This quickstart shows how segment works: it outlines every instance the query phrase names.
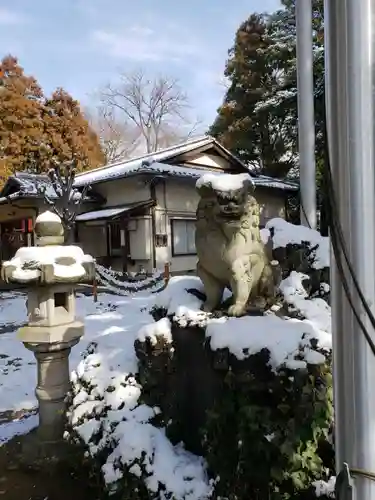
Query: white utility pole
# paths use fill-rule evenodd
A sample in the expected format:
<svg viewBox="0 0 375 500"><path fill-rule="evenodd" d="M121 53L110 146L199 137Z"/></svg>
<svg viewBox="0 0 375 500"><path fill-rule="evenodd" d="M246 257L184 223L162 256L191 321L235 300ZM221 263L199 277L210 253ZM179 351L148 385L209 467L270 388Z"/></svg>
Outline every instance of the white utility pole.
<svg viewBox="0 0 375 500"><path fill-rule="evenodd" d="M337 206L336 220L340 220L350 259L362 291L372 311L375 303L375 237L374 126L374 28L375 0L325 0L326 97L327 101L329 149ZM358 469L375 473L375 358L368 345L346 297L336 261L332 258L331 266L334 378L336 451L336 461L337 475L343 468L343 464L347 463L350 469ZM375 500L375 482L367 477L353 473L353 497L347 492L338 500ZM363 307L345 265L344 268L356 309L369 334L375 340L375 332Z"/></svg>
<svg viewBox="0 0 375 500"><path fill-rule="evenodd" d="M298 117L298 140L300 175L301 219L301 224L315 229L317 220L316 211L315 137L314 96L313 71L313 43L312 20L312 5L311 0L296 0L296 26L297 44L296 48L297 60Z"/></svg>

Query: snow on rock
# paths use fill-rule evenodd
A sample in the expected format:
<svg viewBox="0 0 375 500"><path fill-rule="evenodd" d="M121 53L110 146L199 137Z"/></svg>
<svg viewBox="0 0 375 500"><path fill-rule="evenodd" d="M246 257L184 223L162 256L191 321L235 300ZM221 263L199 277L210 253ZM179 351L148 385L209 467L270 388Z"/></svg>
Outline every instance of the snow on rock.
<svg viewBox="0 0 375 500"><path fill-rule="evenodd" d="M332 476L327 482L322 480L317 481L313 483L313 487L315 488L315 493L317 497L325 496L329 498L335 498L335 491L336 477Z"/></svg>
<svg viewBox="0 0 375 500"><path fill-rule="evenodd" d="M242 189L245 184L253 185L253 181L250 175L246 173L242 174L215 174L209 173L201 176L196 183L197 190L204 186L210 187L216 191L233 191Z"/></svg>
<svg viewBox="0 0 375 500"><path fill-rule="evenodd" d="M309 299L307 293L303 287L302 282L304 276L300 273L292 273L289 278L282 281L281 289L286 301L295 308L303 319L280 318L271 313L265 316L248 316L241 318L229 318L225 317L216 319L201 311L202 301L186 290L193 288L202 293L203 285L198 277L181 276L172 278L166 288L156 296L154 306L165 310L182 328L188 325L206 327L206 337L210 337L210 343L212 350L228 348L230 352L241 360L267 347L270 352L270 364L274 369L284 364L291 368L306 367L306 363L317 364L325 361L325 357L317 350L330 350L332 341L331 334L331 315L329 305L322 299Z"/></svg>
<svg viewBox="0 0 375 500"><path fill-rule="evenodd" d="M321 236L321 234L317 231L304 226L294 225L281 218L274 218L267 222L266 229L272 233L273 248L285 247L289 244L296 244L300 245L306 243L312 248L317 247L313 252L314 261L312 265L315 269L322 269L330 266L330 261L329 238ZM263 237L266 237L266 232Z"/></svg>
<svg viewBox="0 0 375 500"><path fill-rule="evenodd" d="M164 309L169 317L170 316L182 327L189 325L192 326L205 326L210 315L201 310L202 300L197 297L187 290L194 289L201 293L204 293L204 288L200 279L195 276L177 276L171 278L167 287L155 296L154 308L159 309ZM224 300L231 296L231 292L226 289L223 296Z"/></svg>
<svg viewBox="0 0 375 500"><path fill-rule="evenodd" d="M148 338L152 345L156 345L158 340L158 339L162 338L168 344L172 343L171 323L169 318L163 318L158 321L147 325L146 325L139 330L137 337L138 341L145 342Z"/></svg>
<svg viewBox="0 0 375 500"><path fill-rule="evenodd" d="M320 329L326 332L331 332L331 309L325 300L318 298L313 298L309 299L306 291L303 285L303 280L309 280L309 276L295 271L292 271L290 275L280 283L280 289L286 302L296 310L305 318L313 323Z"/></svg>
<svg viewBox="0 0 375 500"><path fill-rule="evenodd" d="M156 295L154 305L155 308L165 310L168 316L172 316L174 320L178 321L181 326L189 324L203 325L208 315L200 310L202 301L192 294L187 291L190 289L195 289L199 292L203 293L203 285L201 281L198 277L190 276L177 276L171 278L166 288Z"/></svg>
<svg viewBox="0 0 375 500"><path fill-rule="evenodd" d="M331 336L319 330L310 322L291 319L284 319L271 315L266 316L259 316L236 318L224 318L210 320L206 329L206 335L210 340L210 345L213 350L228 348L231 353L241 360L259 352L263 349L267 349L270 354L269 365L276 370L283 365L291 369L297 369L306 367L307 363L314 364L324 363L325 357L313 347L312 340L317 342L316 348L329 349L331 345Z"/></svg>

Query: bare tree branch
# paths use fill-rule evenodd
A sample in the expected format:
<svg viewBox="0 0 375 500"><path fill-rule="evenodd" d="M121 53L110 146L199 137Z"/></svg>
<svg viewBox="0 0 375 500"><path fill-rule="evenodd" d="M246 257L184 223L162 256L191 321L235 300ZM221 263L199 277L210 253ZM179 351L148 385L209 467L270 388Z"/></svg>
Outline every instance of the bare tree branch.
<svg viewBox="0 0 375 500"><path fill-rule="evenodd" d="M117 119L116 109L109 106L100 105L93 109L86 110L85 115L91 125L98 135L101 142L101 145L108 163L119 161L130 158L134 153L139 145L140 141L140 134L137 128L128 121Z"/></svg>
<svg viewBox="0 0 375 500"><path fill-rule="evenodd" d="M99 92L99 96L102 108L106 110L113 110L121 123L132 123L137 133L137 148L139 153L150 153L159 149L176 143L191 137L196 131L201 121L190 119L191 108L187 96L181 89L177 81L164 76L148 79L142 70L129 74L121 74L118 84L109 84Z"/></svg>
<svg viewBox="0 0 375 500"><path fill-rule="evenodd" d="M48 176L50 180L57 197L50 197L47 193L47 187L45 184L37 186L38 192L43 196L46 203L51 206L54 211L60 218L64 227L65 243L71 242L72 236L72 231L78 211L79 206L84 199L90 186L86 185L81 192L73 187L75 178L76 168L76 159L71 162L60 164L54 163L54 165L48 172Z"/></svg>

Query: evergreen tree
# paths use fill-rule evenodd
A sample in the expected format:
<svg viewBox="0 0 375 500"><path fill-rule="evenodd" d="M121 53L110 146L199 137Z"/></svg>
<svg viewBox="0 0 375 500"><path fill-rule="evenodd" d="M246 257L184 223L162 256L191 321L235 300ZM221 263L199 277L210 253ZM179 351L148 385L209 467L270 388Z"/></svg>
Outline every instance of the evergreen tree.
<svg viewBox="0 0 375 500"><path fill-rule="evenodd" d="M282 0L283 8L270 15L262 14L253 14L240 27L236 34L234 47L230 50L225 72L230 84L222 105L218 111L218 115L210 130L211 134L217 137L246 163L256 162L264 173L280 177L284 177L297 166L298 157L297 116L296 47L295 12L295 0ZM314 52L316 98L317 154L321 153L322 146L321 142L323 119L323 99L324 57L322 41L323 17L323 0L313 0Z"/></svg>
<svg viewBox="0 0 375 500"><path fill-rule="evenodd" d="M78 170L96 167L103 163L104 159L97 137L81 113L79 103L63 90L59 89L49 98L45 97L41 88L34 77L25 75L23 70L15 57L7 56L0 62L0 176L3 180L16 171L30 170L38 173L47 172L53 160L58 162L76 160Z"/></svg>

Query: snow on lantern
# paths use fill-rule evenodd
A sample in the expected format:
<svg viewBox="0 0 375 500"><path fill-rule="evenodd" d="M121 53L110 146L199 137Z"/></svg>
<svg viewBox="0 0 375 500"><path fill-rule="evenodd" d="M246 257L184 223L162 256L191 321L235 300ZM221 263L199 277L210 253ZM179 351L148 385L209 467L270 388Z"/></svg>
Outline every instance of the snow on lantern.
<svg viewBox="0 0 375 500"><path fill-rule="evenodd" d="M64 234L62 222L56 214L47 211L37 217L34 228L37 246L20 248L11 260L3 263L1 277L6 283L27 284L28 292L27 306L28 316L28 324L19 330L18 337L24 344L26 348L33 352L37 361L38 379L36 393L39 404L39 426L37 435L41 442L55 443L62 440L65 420L65 399L70 387L69 364L69 356L71 348L78 343L84 332L84 323L75 317L75 288L78 283L93 281L95 269L93 257L86 255L77 245L63 246Z"/></svg>

